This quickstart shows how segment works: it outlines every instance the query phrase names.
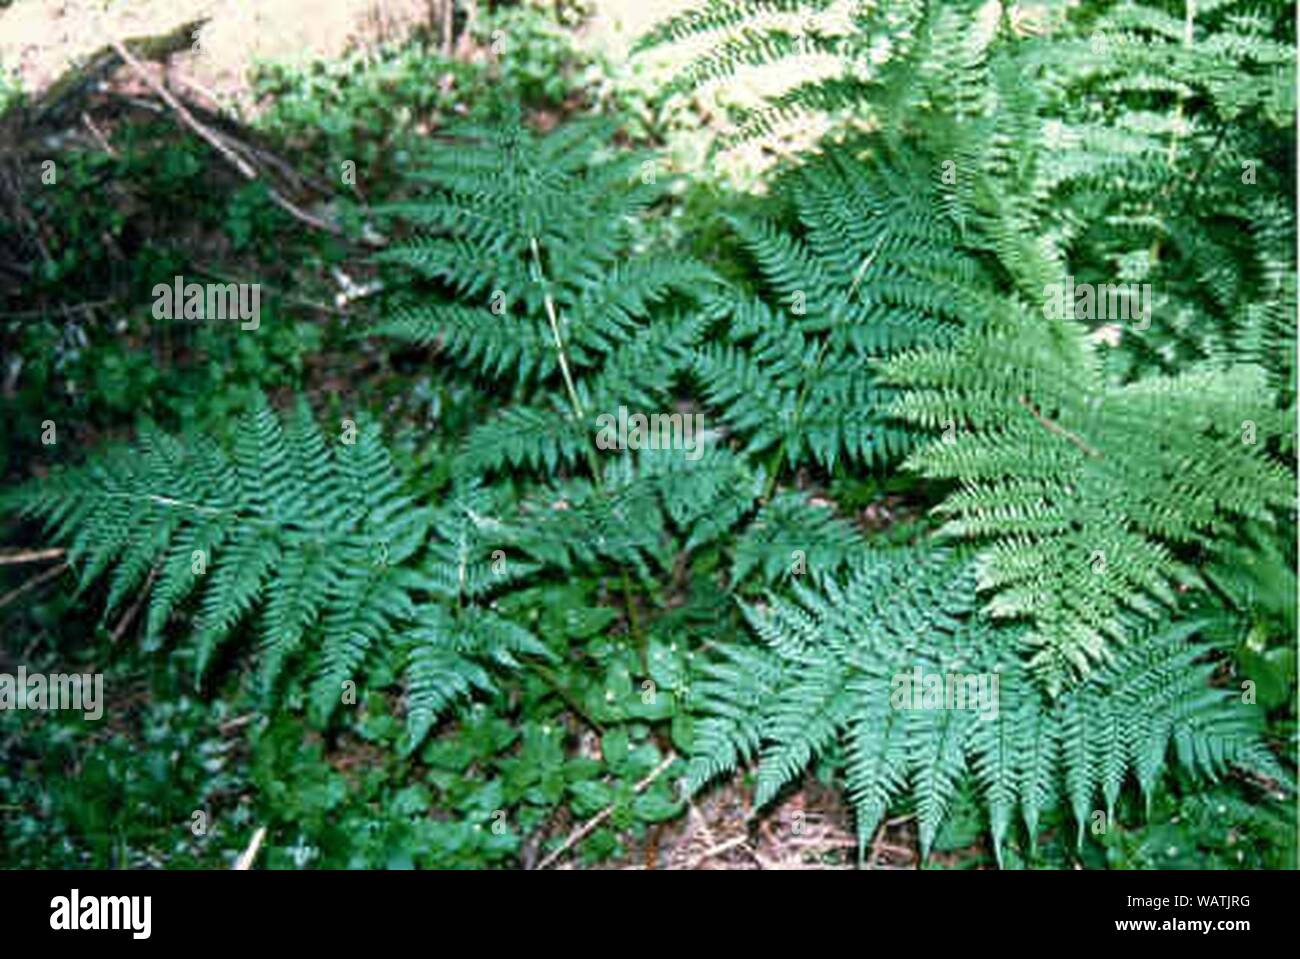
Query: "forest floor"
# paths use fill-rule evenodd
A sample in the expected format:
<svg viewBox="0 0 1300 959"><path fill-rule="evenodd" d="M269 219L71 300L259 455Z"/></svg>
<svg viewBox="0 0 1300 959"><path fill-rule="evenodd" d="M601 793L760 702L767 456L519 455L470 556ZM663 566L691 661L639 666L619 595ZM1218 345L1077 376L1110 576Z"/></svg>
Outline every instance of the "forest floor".
<svg viewBox="0 0 1300 959"><path fill-rule="evenodd" d="M248 102L250 68L260 61L298 62L339 56L355 46L403 40L414 26L427 21L430 5L424 0L276 0L248 3L237 0L134 0L105 4L100 0L26 0L0 11L0 67L15 74L29 95L39 95L66 72L98 51L112 38L123 40L176 36L189 51L180 50L170 61L176 72L215 96L224 104Z"/></svg>
<svg viewBox="0 0 1300 959"><path fill-rule="evenodd" d="M15 76L30 95L39 95L64 74L115 38L124 40L187 33L190 51L179 50L171 60L177 73L216 97L223 105L251 106L250 69L259 62L291 63L334 58L358 48L406 40L415 29L428 25L440 6L437 0L164 0L117 0L106 5L102 0L22 0L0 11L0 70ZM632 41L658 20L689 6L691 0L592 0L593 15L575 35L579 42L615 55L624 54Z"/></svg>

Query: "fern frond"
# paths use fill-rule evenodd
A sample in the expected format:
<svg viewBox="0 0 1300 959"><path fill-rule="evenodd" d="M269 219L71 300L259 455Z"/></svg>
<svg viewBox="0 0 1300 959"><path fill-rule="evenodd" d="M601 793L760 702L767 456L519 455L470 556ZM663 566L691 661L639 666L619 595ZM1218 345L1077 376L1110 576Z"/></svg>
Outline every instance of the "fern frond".
<svg viewBox="0 0 1300 959"><path fill-rule="evenodd" d="M550 654L530 633L491 611L485 604L538 569L520 544L524 537L498 518L504 505L476 485L464 485L435 510L414 501L372 422L363 417L344 425L337 438L326 438L303 402L283 421L260 396L236 430L229 453L204 439L185 444L144 424L137 448L111 450L82 469L55 474L47 483L21 490L13 497L25 513L43 521L58 539L70 542L69 558L85 586L109 572L113 605L139 587L149 568L158 568L146 629L146 646L156 649L167 624L190 594L201 593L190 643L199 676L239 625L256 618L262 693L272 696L289 662L303 661L311 675L311 712L321 724L356 691L373 656L390 647L406 649L449 616L455 623L447 655L413 654L409 734L412 749L451 697L491 687L491 670L521 668L519 656L544 657Z"/></svg>
<svg viewBox="0 0 1300 959"><path fill-rule="evenodd" d="M1215 663L1195 638L1200 624L1167 622L1155 627L1130 621L1133 639L1089 680L1051 702L1038 690L1015 653L1018 629L994 626L972 608L974 570L969 560L941 552L867 550L847 578L828 577L818 590L796 587L794 600L774 596L745 610L760 646L725 645L702 667L691 697L699 738L689 777L694 788L758 755L758 804L763 805L843 736L848 749L847 788L854 805L861 844L869 842L890 804L908 795L916 804L923 855L927 853L961 784L973 778L987 813L999 858L1018 806L1032 841L1041 815L1063 792L1081 831L1097 810L1112 816L1119 793L1131 780L1148 796L1173 759L1191 774L1213 779L1237 766L1282 781L1286 776L1259 737L1263 716L1232 693L1210 685Z"/></svg>
<svg viewBox="0 0 1300 959"><path fill-rule="evenodd" d="M908 421L947 432L913 453L907 464L927 477L956 479L961 487L940 506L947 534L981 543L980 587L992 594L988 609L996 617L1029 620L1034 667L1054 691L1106 658L1122 640L1124 613L1134 610L1157 616L1157 603L1172 603L1172 584L1190 580L1176 550L1228 529L1234 517L1269 521L1272 509L1289 500L1291 473L1267 453L1270 441L1286 429L1275 413L1261 369L1242 366L1113 385L1103 379L1088 347L1066 321L1038 319L1008 310L1009 318L990 328L970 333L948 350L909 351L882 364L885 379L907 390L894 409ZM1258 442L1242 442L1244 421L1259 424Z"/></svg>

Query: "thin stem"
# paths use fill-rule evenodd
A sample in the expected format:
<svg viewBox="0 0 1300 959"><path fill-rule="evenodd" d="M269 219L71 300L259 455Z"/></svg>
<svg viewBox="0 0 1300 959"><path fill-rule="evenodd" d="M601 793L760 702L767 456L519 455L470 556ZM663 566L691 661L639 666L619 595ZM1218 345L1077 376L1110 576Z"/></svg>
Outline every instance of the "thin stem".
<svg viewBox="0 0 1300 959"><path fill-rule="evenodd" d="M804 380L797 399L794 420L795 426L799 424L803 410L812 382L820 368L822 362L829 346L829 335L822 342L810 373ZM764 493L764 500L769 500L774 493L781 461L786 448L786 440L783 436L769 466L770 472Z"/></svg>
<svg viewBox="0 0 1300 959"><path fill-rule="evenodd" d="M543 289L544 303L559 363L573 410L580 421L585 420L585 414L581 403L577 395L560 332L556 308L549 289L549 283L546 278L540 255L539 247L535 237L530 237L530 247Z"/></svg>
<svg viewBox="0 0 1300 959"><path fill-rule="evenodd" d="M0 598L0 609L27 592L54 578L70 567L69 562L62 562L30 579L20 586L12 590Z"/></svg>
<svg viewBox="0 0 1300 959"><path fill-rule="evenodd" d="M622 583L625 603L627 610L629 630L638 648L642 662L642 666L647 676L650 672L648 642L640 627L639 618L634 600L631 582L625 569L622 573Z"/></svg>
<svg viewBox="0 0 1300 959"><path fill-rule="evenodd" d="M585 412L577 394L560 331L557 312L542 262L537 237L529 236L530 249L539 279L543 287L543 299L559 364L574 413L580 424L585 421ZM630 632L641 651L643 663L648 673L648 650L641 632L629 580L625 571L622 576L623 591L628 614ZM588 436L584 446L594 482L598 489L603 488L602 475L598 459Z"/></svg>
<svg viewBox="0 0 1300 959"><path fill-rule="evenodd" d="M1103 458L1103 453L1075 434L1064 428L1039 412L1027 396L1021 395L1018 399L1019 403L1032 414L1035 420L1051 432L1066 439L1089 456L1095 458Z"/></svg>

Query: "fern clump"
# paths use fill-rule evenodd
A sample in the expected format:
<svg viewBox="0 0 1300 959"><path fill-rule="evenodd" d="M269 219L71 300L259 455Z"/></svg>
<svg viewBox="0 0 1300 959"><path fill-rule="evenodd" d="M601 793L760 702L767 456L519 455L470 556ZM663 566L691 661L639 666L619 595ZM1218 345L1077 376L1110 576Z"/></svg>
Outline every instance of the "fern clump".
<svg viewBox="0 0 1300 959"><path fill-rule="evenodd" d="M819 150L773 184L790 213L785 221L733 215L730 222L762 277L754 297L726 296L727 328L697 351L701 387L751 454L772 455L772 492L778 464L833 475L895 463L921 477L942 535L970 553L880 555L828 531L792 492L767 503L736 542L737 573L790 584L794 596L745 605L760 645L737 639L710 657L693 703L701 716L690 777L694 786L757 758L760 806L817 758L847 750L846 782L865 843L890 805L910 796L928 849L961 783L975 783L999 854L1017 808L1032 838L1043 815L1063 797L1081 828L1098 805L1109 820L1123 784L1132 777L1149 804L1172 747L1181 765L1214 776L1231 760L1285 779L1259 737L1261 711L1209 686L1217 644L1227 640L1210 590L1237 588L1232 561L1285 537L1293 495L1294 369L1294 231L1284 141L1294 69L1286 6L1099 4L1066 10L976 3L848 5L795 2L751 5L709 3L664 23L643 45L712 41L675 81L675 90L700 90L717 80L814 55L837 63L737 117L732 141L769 138L778 122L826 108L833 118ZM997 675L1005 708L987 723L962 710L893 710L888 683L920 663L932 673ZM800 552L798 527L823 557L806 587L788 558ZM1076 285L1110 300L1074 301Z"/></svg>

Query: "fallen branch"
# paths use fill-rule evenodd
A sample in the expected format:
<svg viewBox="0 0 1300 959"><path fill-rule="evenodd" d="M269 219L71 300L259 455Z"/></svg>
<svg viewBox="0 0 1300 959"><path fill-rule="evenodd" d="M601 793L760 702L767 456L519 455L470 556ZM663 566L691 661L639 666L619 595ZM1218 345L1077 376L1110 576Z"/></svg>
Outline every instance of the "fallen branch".
<svg viewBox="0 0 1300 959"><path fill-rule="evenodd" d="M34 550L23 550L12 553L0 553L0 566L35 562L62 557L66 551L62 548L46 548Z"/></svg>
<svg viewBox="0 0 1300 959"><path fill-rule="evenodd" d="M715 845L700 854L689 862L686 869L696 869L704 862L724 852L747 843L749 837L745 834L741 834L723 842Z"/></svg>
<svg viewBox="0 0 1300 959"><path fill-rule="evenodd" d="M218 135L199 122L183 104L178 100L146 70L137 58L116 38L110 38L110 44L114 50L122 59L179 117L183 123L222 154L248 179L258 179L257 171L227 146Z"/></svg>
<svg viewBox="0 0 1300 959"><path fill-rule="evenodd" d="M536 868L541 871L554 862L564 853L583 839L612 814L616 806L612 804L598 813L569 835L563 844L543 859ZM664 760L649 774L634 786L633 795L639 794L660 777L676 758L676 754L670 751Z"/></svg>
<svg viewBox="0 0 1300 959"><path fill-rule="evenodd" d="M188 127L223 156L248 180L259 180L258 170L228 144L225 138L199 121L190 110L148 72L119 39L110 38L110 45L122 59L176 115L184 125ZM267 190L270 199L296 219L312 227L340 236L344 235L343 230L337 225L320 219L301 209L284 197L278 190L268 185ZM364 240L371 245L379 246L384 244L376 238L371 237Z"/></svg>
<svg viewBox="0 0 1300 959"><path fill-rule="evenodd" d="M256 713L248 713L221 723L218 728L222 734L227 734L246 725L258 717Z"/></svg>
<svg viewBox="0 0 1300 959"><path fill-rule="evenodd" d="M116 644L135 617L142 605L144 598L147 596L160 568L156 565L150 572L144 584L135 600L119 622L117 626L110 635L110 641Z"/></svg>
<svg viewBox="0 0 1300 959"><path fill-rule="evenodd" d="M906 814L881 823L872 842L871 854L867 864L868 869L880 868L879 860L882 853L887 852L898 854L912 855L912 849L885 842L885 838L888 829L905 823L914 818L914 814Z"/></svg>
<svg viewBox="0 0 1300 959"><path fill-rule="evenodd" d="M82 111L82 120L102 150L109 155L116 158L118 155L117 151L113 148L105 136L91 118L87 112Z"/></svg>
<svg viewBox="0 0 1300 959"><path fill-rule="evenodd" d="M22 585L0 598L0 608L4 607L23 594L60 574L70 566L68 562L64 562L32 578Z"/></svg>

